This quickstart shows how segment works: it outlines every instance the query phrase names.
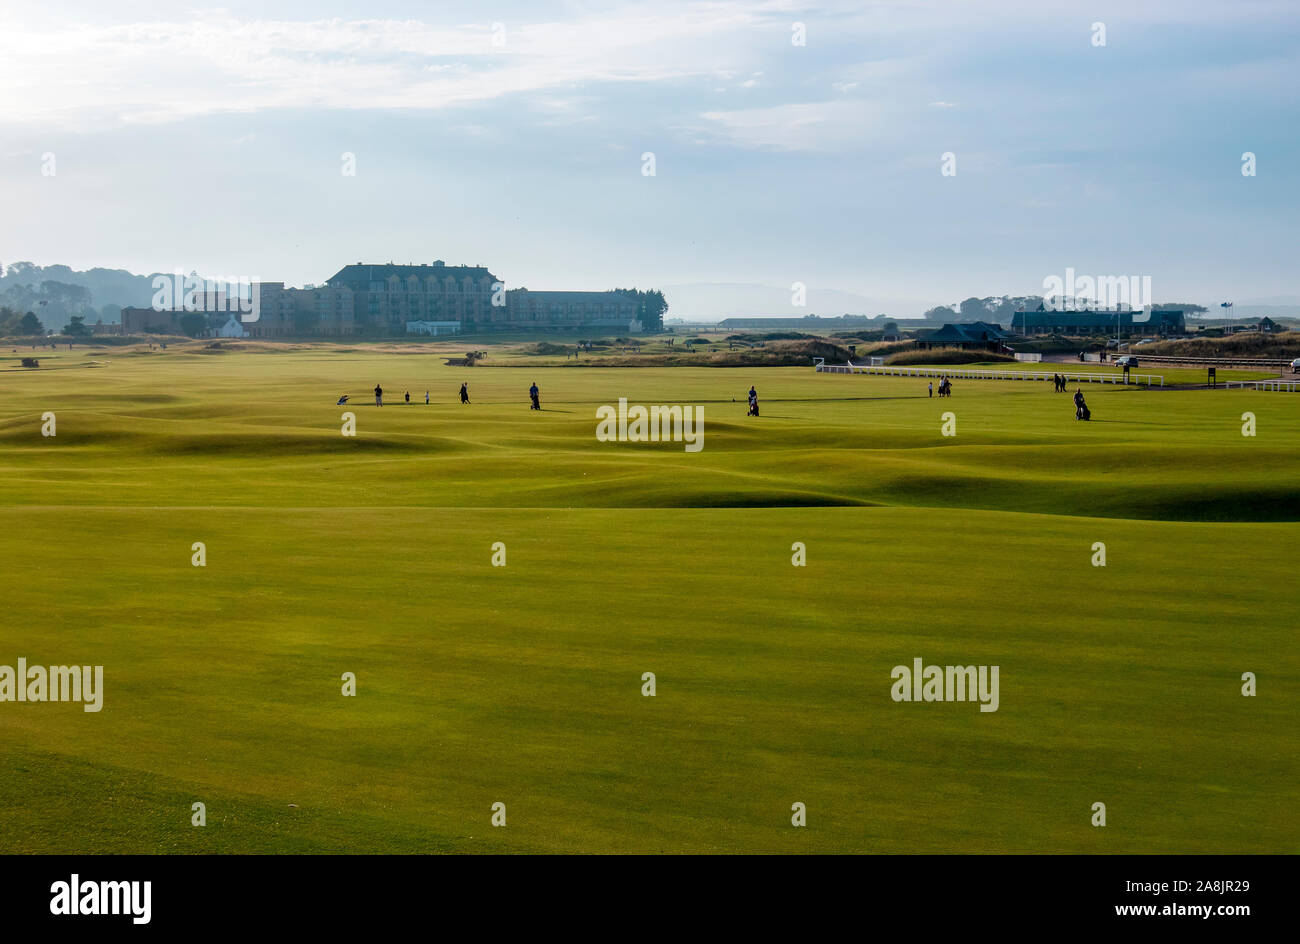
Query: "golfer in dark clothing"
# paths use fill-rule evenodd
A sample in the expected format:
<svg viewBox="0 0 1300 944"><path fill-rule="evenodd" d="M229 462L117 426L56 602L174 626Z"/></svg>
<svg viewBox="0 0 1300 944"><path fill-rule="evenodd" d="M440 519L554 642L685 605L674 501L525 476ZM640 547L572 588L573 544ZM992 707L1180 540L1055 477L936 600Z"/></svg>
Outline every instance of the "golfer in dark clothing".
<svg viewBox="0 0 1300 944"><path fill-rule="evenodd" d="M408 405L410 401L410 395L409 391L405 391L405 401Z"/></svg>
<svg viewBox="0 0 1300 944"><path fill-rule="evenodd" d="M377 384L374 389L376 404L376 406L383 407L382 398L383 392L381 386Z"/></svg>
<svg viewBox="0 0 1300 944"><path fill-rule="evenodd" d="M460 390L460 399L463 404L469 404L470 402L467 386L467 382L462 383Z"/></svg>
<svg viewBox="0 0 1300 944"><path fill-rule="evenodd" d="M535 382L529 387L529 392L531 403L531 409L540 410L539 393L539 389L535 383Z"/></svg>

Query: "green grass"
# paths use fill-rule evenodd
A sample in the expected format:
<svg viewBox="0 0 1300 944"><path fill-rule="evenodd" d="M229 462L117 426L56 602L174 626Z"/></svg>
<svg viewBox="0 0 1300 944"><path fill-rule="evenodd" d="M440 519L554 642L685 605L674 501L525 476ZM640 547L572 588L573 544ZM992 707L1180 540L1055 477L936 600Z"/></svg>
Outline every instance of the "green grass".
<svg viewBox="0 0 1300 944"><path fill-rule="evenodd" d="M1292 626L1300 398L1278 393L1087 388L1095 422L1076 423L1069 399L1037 384L963 381L952 400L927 399L922 380L815 374L809 369L447 369L441 355L327 351L205 355L170 350L159 356L43 355L41 371L2 372L0 558L7 576L1 662L104 664L106 707L0 703L0 851L17 852L621 852L1296 852L1300 666ZM595 441L595 408L623 397L634 403L704 405L705 449ZM912 661L1001 666L1001 708L892 702L890 669ZM340 436L340 392L356 395L357 438ZM416 403L375 408L366 395L378 380L394 403L408 387ZM763 417L743 416L749 383L762 394ZM546 411L527 411L525 389L536 378ZM790 827L792 802L808 804L808 828ZM1259 674L1259 696L1241 697L1242 672ZM208 827L190 827L192 802L207 804ZM1106 802L1109 826L1089 826L1093 802ZM494 801L507 803L508 827L489 826ZM358 697L340 696L342 672L358 675ZM207 544L207 567L189 566L193 541ZM56 412L58 436L40 437L43 412ZM807 544L808 566L790 566L792 543ZM940 435L942 412L956 413L957 436ZM496 541L507 545L508 567L489 565ZM657 673L657 697L640 695L645 671ZM1255 413L1258 436L1241 436L1242 412ZM1107 567L1089 565L1096 541L1107 544ZM473 405L453 402L460 381L469 380Z"/></svg>
<svg viewBox="0 0 1300 944"><path fill-rule="evenodd" d="M1107 363L1069 361L1064 363L1048 362L1022 362L1012 365L1000 362L985 362L962 365L952 369L987 369L1018 370L1035 373L1098 374L1122 379L1123 370ZM1206 368L1170 366L1162 363L1143 364L1139 356L1139 366L1130 370L1130 378L1136 385L1138 377L1163 378L1164 385L1198 385L1208 383L1208 374ZM1277 370L1223 368L1217 371L1216 379L1218 383L1272 379L1279 379L1279 374ZM1159 380L1154 380L1153 385L1160 386Z"/></svg>

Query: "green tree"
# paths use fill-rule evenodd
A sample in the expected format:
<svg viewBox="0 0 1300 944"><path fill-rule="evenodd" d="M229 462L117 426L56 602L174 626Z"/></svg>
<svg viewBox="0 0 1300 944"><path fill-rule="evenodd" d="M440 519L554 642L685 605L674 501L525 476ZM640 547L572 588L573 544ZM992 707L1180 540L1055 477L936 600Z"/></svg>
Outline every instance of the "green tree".
<svg viewBox="0 0 1300 944"><path fill-rule="evenodd" d="M91 333L89 327L84 324L84 316L77 315L72 317L70 323L64 327L63 334L72 337L82 337Z"/></svg>
<svg viewBox="0 0 1300 944"><path fill-rule="evenodd" d="M663 318L669 306L661 290L639 290L634 287L629 289L615 288L615 292L634 299L637 303L636 312L637 319L641 321L645 332L656 333L663 330Z"/></svg>
<svg viewBox="0 0 1300 944"><path fill-rule="evenodd" d="M1207 312L1207 307L1192 303L1160 303L1152 306L1154 311L1174 311L1181 310L1185 312L1189 315L1195 316Z"/></svg>
<svg viewBox="0 0 1300 944"><path fill-rule="evenodd" d="M187 312L180 317L179 322L182 331L190 338L197 338L204 334L208 327L208 320L205 314L197 312Z"/></svg>

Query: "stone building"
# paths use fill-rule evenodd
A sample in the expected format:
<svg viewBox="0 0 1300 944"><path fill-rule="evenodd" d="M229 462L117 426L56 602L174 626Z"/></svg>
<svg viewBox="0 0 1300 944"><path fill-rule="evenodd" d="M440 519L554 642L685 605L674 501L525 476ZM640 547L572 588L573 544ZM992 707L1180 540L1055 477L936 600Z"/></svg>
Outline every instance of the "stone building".
<svg viewBox="0 0 1300 944"><path fill-rule="evenodd" d="M282 282L260 282L254 286L256 302L252 310L239 316L250 338L272 338L323 336L392 336L509 331L567 330L598 328L630 333L640 332L636 300L619 292L505 290L503 282L483 266L448 266L441 260L428 264L356 264L345 266L323 284L290 289ZM123 309L123 333L182 333L180 322L184 310ZM227 312L230 308L221 297L203 311ZM211 325L214 332L227 320L222 316Z"/></svg>
<svg viewBox="0 0 1300 944"><path fill-rule="evenodd" d="M352 299L352 323L355 333L404 334L407 321L460 321L464 331L473 331L507 321L504 285L487 269L480 266L448 266L440 260L430 264L406 265L387 264L378 265L357 264L346 266L327 281L329 288L350 290Z"/></svg>

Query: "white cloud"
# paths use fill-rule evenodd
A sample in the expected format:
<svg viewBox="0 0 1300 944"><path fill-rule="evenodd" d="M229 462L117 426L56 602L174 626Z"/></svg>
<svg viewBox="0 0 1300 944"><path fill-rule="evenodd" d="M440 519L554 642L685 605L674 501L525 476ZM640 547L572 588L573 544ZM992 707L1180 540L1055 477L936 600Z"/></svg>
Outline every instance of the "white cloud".
<svg viewBox="0 0 1300 944"><path fill-rule="evenodd" d="M651 82L750 71L753 43L736 43L736 37L759 37L776 7L735 1L695 5L684 3L650 12L637 6L560 22L510 24L504 46L492 46L491 25L446 27L410 20L240 20L224 14L203 14L191 19L108 25L68 24L42 31L11 20L0 32L0 86L9 92L2 121L56 123L75 128L114 122L163 122L207 114L279 108L437 109L523 93L567 91L579 84L597 82Z"/></svg>
<svg viewBox="0 0 1300 944"><path fill-rule="evenodd" d="M868 103L853 101L834 101L820 103L788 104L768 107L703 113L702 117L711 123L708 129L716 137L738 146L779 151L819 151L841 147L859 142L878 124L879 108Z"/></svg>

